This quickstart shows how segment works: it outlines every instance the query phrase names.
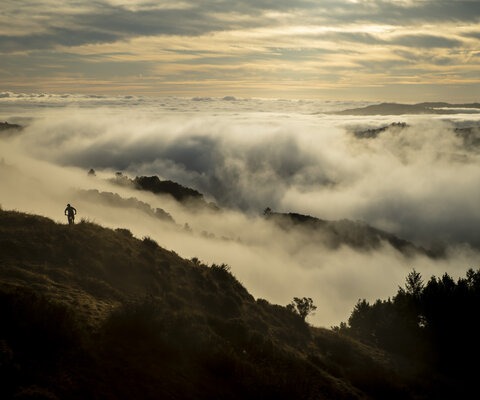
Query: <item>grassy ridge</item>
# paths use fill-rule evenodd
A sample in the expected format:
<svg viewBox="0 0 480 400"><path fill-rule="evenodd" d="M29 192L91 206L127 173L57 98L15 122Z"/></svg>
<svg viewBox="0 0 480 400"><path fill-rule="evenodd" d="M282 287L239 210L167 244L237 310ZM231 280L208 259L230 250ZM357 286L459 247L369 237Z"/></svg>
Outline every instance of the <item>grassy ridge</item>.
<svg viewBox="0 0 480 400"><path fill-rule="evenodd" d="M150 238L136 239L125 229L110 230L84 221L72 227L57 224L46 218L9 211L0 211L0 373L5 378L0 390L1 398L144 399L242 399L326 399L409 398L408 393L397 377L395 363L383 353L330 330L310 327L296 314L284 307L271 304L261 299L255 300L230 272L227 265L205 265L195 259L186 260L160 247Z"/></svg>

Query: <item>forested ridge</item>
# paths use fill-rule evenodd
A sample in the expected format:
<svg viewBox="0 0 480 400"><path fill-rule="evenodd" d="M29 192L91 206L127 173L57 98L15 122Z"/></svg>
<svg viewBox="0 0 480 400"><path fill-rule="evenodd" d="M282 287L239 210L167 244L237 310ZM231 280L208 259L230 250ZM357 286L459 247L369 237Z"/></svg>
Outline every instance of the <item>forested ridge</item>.
<svg viewBox="0 0 480 400"><path fill-rule="evenodd" d="M336 330L369 344L401 357L410 364L410 373L418 375L419 383L431 386L430 391L438 392L437 396L443 397L445 393L468 396L478 392L476 380L477 372L476 363L480 355L480 345L478 339L480 335L480 270L467 269L466 275L455 280L447 272L440 277L432 276L425 283L421 274L414 269L408 274L404 287L400 287L396 295L386 300L379 299L371 304L362 298L355 306L347 323L342 323Z"/></svg>

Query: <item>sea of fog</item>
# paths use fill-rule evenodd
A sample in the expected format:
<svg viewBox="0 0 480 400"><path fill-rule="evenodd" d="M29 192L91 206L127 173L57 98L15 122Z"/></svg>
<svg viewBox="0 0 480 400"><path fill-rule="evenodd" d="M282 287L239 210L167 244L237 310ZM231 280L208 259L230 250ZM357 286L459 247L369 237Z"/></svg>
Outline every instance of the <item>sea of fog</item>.
<svg viewBox="0 0 480 400"><path fill-rule="evenodd" d="M312 297L318 309L308 320L315 325L330 326L346 320L358 299L372 300L393 296L412 267L421 272L425 280L447 272L455 277L463 276L468 268L480 268L480 149L477 142L465 140L457 129L480 125L480 114L378 116L338 116L332 112L368 105L362 102L332 102L305 100L222 98L154 98L130 96L117 97L77 95L21 94L0 92L0 120L26 126L19 134L0 137L0 204L2 208L41 214L63 223L65 205L70 202L78 209L78 217L107 226L128 228L139 238L148 236L185 258L196 257L206 263L228 263L234 274L255 297L285 305L295 297ZM424 256L404 256L386 244L380 249L367 252L346 247L330 250L318 241L310 241L294 233L287 234L264 220L263 210L267 207L279 212L295 212L329 220L347 219L364 222L426 247L449 245L446 257L434 260ZM155 175L198 190L224 210L221 214L206 211L192 211L167 198L116 185L111 180L118 171L131 178L141 175ZM123 199L135 198L153 208L162 208L174 218L174 224L161 221L139 208L115 205L100 196L85 196L85 189L118 194ZM358 137L353 133L385 126L395 122L405 122L408 126L403 129L390 128L375 137ZM91 167L96 170L96 177L86 176Z"/></svg>

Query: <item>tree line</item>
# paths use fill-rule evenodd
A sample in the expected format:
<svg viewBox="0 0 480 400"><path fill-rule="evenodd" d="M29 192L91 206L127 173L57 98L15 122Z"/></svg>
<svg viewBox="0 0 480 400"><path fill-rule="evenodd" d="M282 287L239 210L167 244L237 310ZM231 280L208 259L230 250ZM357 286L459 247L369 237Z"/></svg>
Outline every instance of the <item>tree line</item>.
<svg viewBox="0 0 480 400"><path fill-rule="evenodd" d="M425 283L421 274L414 269L407 275L404 287L399 287L395 296L386 300L377 300L371 304L363 298L356 304L347 323L342 323L336 330L405 358L417 368L462 380L474 376L476 369L472 367L480 357L480 270L469 269L464 277L455 280L446 273L440 277L433 276Z"/></svg>

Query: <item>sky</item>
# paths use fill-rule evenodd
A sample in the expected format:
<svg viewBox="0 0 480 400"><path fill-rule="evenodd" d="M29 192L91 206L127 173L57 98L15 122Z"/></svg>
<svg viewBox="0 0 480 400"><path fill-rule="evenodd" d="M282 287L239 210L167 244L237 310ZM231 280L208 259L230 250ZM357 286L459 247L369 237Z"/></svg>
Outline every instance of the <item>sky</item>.
<svg viewBox="0 0 480 400"><path fill-rule="evenodd" d="M0 7L0 90L16 92L83 93L168 96L232 96L270 98L375 101L395 101L412 102L438 100L461 103L478 101L480 90L480 4L477 0L227 0L129 0L63 0L2 0Z"/></svg>

